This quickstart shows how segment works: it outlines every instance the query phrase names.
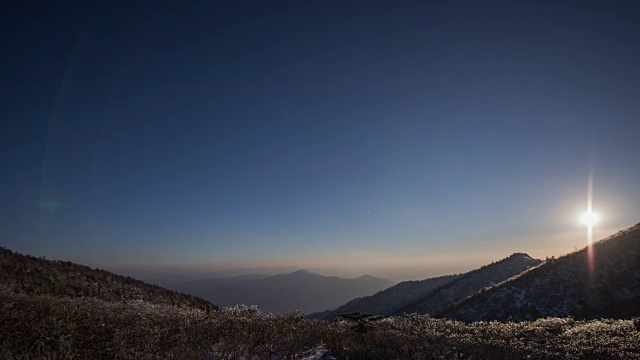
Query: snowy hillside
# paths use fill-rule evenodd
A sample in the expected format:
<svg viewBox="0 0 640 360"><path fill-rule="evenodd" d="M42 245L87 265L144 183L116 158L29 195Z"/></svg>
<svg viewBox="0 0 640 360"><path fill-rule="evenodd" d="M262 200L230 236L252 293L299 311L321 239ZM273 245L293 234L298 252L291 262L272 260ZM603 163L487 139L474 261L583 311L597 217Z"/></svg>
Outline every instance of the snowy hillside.
<svg viewBox="0 0 640 360"><path fill-rule="evenodd" d="M467 321L494 320L527 320L550 316L557 317L573 316L577 318L628 318L640 316L640 223L630 228L619 232L593 245L593 263L591 263L588 248L559 258L547 260L541 265L516 277L485 291L480 292L437 314L442 317Z"/></svg>
<svg viewBox="0 0 640 360"><path fill-rule="evenodd" d="M489 287L508 279L532 267L539 265L541 261L530 257L529 255L522 253L516 253L506 258L461 275L456 279L436 289L424 297L396 311L394 315L400 315L404 313L411 313L432 314L443 309L450 304L461 300L486 287Z"/></svg>

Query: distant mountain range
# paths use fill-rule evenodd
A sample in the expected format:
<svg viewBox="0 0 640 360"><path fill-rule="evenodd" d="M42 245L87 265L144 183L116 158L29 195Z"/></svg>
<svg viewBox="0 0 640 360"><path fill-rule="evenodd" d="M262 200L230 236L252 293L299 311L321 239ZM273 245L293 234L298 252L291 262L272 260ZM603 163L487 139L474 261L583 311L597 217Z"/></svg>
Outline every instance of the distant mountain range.
<svg viewBox="0 0 640 360"><path fill-rule="evenodd" d="M463 274L445 276L418 281L410 281L402 282L390 288L370 296L353 300L333 311L327 311L310 315L314 318L330 320L343 313L364 312L386 316L391 315L400 315L404 313L416 313L431 314L443 309L450 304L461 300L484 288L501 282L520 273L525 270L540 264L540 260L534 259L526 254L516 253L502 260Z"/></svg>
<svg viewBox="0 0 640 360"><path fill-rule="evenodd" d="M217 278L193 281L172 286L176 290L206 299L221 306L230 306L238 304L255 305L263 312L283 313L292 310L300 309L306 313L316 312L320 310L335 308L344 303L354 298L370 295L395 284L391 281L366 275L355 279L345 279L333 276L329 277L302 270L286 274L270 275L259 274L222 278Z"/></svg>
<svg viewBox="0 0 640 360"><path fill-rule="evenodd" d="M57 297L82 297L93 298L108 301L130 301L139 300L155 304L172 305L205 309L218 308L208 301L140 281L130 277L117 275L106 270L96 269L66 261L50 260L17 253L0 246L0 286L15 293L33 295L49 295Z"/></svg>
<svg viewBox="0 0 640 360"><path fill-rule="evenodd" d="M549 259L539 266L524 272L516 277L478 293L437 313L437 316L469 322L495 320L504 321L510 319L518 321L536 319L540 317L560 317L573 316L580 319L611 318L628 318L640 316L640 223L634 226L619 232L594 244L591 253L588 248L554 259Z"/></svg>
<svg viewBox="0 0 640 360"><path fill-rule="evenodd" d="M187 265L181 266L165 266L159 265L151 266L147 265L141 266L133 264L134 265L106 265L107 269L115 273L127 275L143 281L165 287L172 287L173 285L180 284L197 279L227 278L245 275L253 275L257 274L274 275L292 272L303 269L298 267L267 267L245 268L239 268L227 270L209 270L201 268L194 268Z"/></svg>

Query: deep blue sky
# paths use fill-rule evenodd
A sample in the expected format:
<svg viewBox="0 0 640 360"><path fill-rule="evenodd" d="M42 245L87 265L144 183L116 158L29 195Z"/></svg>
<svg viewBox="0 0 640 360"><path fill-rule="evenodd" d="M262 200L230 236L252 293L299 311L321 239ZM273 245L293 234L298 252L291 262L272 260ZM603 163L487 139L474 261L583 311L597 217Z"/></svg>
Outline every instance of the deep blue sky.
<svg viewBox="0 0 640 360"><path fill-rule="evenodd" d="M0 4L2 53L0 71L0 244L22 252L98 265L138 265L299 266L362 269L423 267L432 272L466 268L521 251L537 256L558 255L585 245L583 230L577 219L586 206L588 176L594 174L594 207L603 217L597 237L640 221L640 20L640 4L633 1L255 1L110 1L44 2L15 0Z"/></svg>

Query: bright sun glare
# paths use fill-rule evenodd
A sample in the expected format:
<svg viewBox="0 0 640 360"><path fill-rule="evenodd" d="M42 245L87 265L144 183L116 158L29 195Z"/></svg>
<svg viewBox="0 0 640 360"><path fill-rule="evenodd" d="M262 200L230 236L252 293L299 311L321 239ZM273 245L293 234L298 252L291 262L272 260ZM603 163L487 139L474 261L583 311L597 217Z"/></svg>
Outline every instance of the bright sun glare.
<svg viewBox="0 0 640 360"><path fill-rule="evenodd" d="M600 216L592 211L587 211L586 213L582 215L580 219L582 223L588 226L592 226L596 224L600 219Z"/></svg>

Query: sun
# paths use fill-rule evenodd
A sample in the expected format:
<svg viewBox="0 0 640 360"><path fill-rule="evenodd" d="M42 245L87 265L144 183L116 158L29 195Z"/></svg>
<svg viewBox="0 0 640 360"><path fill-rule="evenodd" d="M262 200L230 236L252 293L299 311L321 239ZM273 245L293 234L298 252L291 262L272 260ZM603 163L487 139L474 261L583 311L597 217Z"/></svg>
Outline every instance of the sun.
<svg viewBox="0 0 640 360"><path fill-rule="evenodd" d="M600 216L592 211L590 210L586 212L586 213L582 215L580 219L582 223L588 226L592 226L596 224L600 220Z"/></svg>

